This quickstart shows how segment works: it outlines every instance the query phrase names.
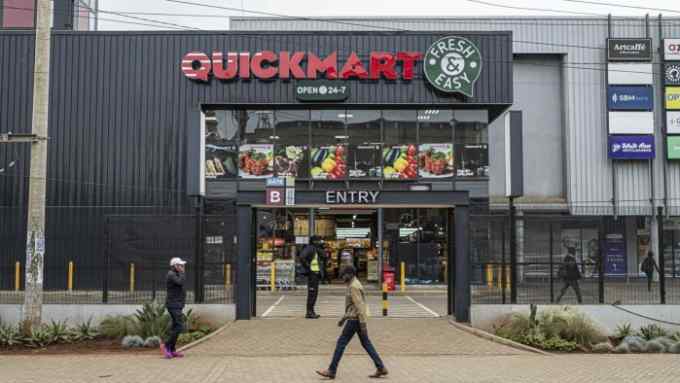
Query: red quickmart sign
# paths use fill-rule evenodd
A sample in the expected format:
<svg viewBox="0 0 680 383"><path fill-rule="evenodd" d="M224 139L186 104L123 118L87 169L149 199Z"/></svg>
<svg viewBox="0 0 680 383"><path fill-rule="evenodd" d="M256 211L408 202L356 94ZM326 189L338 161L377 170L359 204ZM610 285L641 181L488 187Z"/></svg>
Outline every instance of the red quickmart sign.
<svg viewBox="0 0 680 383"><path fill-rule="evenodd" d="M320 57L311 52L297 51L281 51L277 53L272 51L262 51L254 53L244 52L213 52L211 56L202 52L189 52L182 59L181 68L185 76L191 79L199 81L208 81L211 75L220 80L247 79L254 77L260 79L271 79L275 78L286 79L312 79L323 78L331 80L336 79L370 79L375 80L383 78L393 80L400 78L404 80L411 80L414 76L414 68L417 61L422 60L423 54L419 52L402 51L394 53L382 52L371 52L366 61L362 61L356 53L352 52L339 60L337 52L332 52L324 57Z"/></svg>

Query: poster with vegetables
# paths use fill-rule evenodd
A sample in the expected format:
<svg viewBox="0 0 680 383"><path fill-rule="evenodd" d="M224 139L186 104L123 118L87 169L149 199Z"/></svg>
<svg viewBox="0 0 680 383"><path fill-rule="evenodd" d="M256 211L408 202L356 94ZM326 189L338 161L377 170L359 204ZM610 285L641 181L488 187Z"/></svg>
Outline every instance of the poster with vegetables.
<svg viewBox="0 0 680 383"><path fill-rule="evenodd" d="M265 178L273 175L273 145L269 144L246 144L239 147L239 176L243 178Z"/></svg>
<svg viewBox="0 0 680 383"><path fill-rule="evenodd" d="M323 179L328 180L343 179L347 176L346 153L346 148L342 145L331 145L313 148L311 154L311 177L314 179Z"/></svg>
<svg viewBox="0 0 680 383"><path fill-rule="evenodd" d="M421 144L419 148L419 176L426 178L436 178L453 177L454 172L453 144Z"/></svg>
<svg viewBox="0 0 680 383"><path fill-rule="evenodd" d="M205 155L205 177L210 179L231 178L236 177L238 173L237 163L238 159L238 151L236 145L222 145L206 144Z"/></svg>
<svg viewBox="0 0 680 383"><path fill-rule="evenodd" d="M398 145L387 147L383 149L383 173L385 179L416 179L418 174L417 171L417 150L415 145L411 144L412 145Z"/></svg>
<svg viewBox="0 0 680 383"><path fill-rule="evenodd" d="M306 146L277 146L274 158L274 171L279 176L291 176L296 177L305 176L304 167L305 169L304 162L306 151Z"/></svg>

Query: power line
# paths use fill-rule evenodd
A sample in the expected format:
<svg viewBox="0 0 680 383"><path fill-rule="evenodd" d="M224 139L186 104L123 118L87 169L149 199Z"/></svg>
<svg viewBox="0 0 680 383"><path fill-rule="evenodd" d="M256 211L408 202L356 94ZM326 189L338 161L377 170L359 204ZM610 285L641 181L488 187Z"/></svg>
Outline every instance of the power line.
<svg viewBox="0 0 680 383"><path fill-rule="evenodd" d="M200 30L200 28L182 25L182 24L160 21L160 20L143 17L128 15L117 12L99 9L98 11L99 13L115 15L122 17L139 20L143 21L156 23L168 26L178 27L180 28L189 29Z"/></svg>
<svg viewBox="0 0 680 383"><path fill-rule="evenodd" d="M595 13L583 12L568 11L551 9L543 8L536 8L506 5L484 1L478 0L464 0L464 1L493 7L511 9L521 10L536 11L557 13L568 14L584 15L591 16L606 16L604 15Z"/></svg>
<svg viewBox="0 0 680 383"><path fill-rule="evenodd" d="M674 13L680 13L680 10L670 9L665 8L645 7L628 5L618 4L606 2L593 1L577 0L561 0L566 2L579 3L597 5L611 6L613 7L633 9L644 10L650 11L648 10L656 11Z"/></svg>

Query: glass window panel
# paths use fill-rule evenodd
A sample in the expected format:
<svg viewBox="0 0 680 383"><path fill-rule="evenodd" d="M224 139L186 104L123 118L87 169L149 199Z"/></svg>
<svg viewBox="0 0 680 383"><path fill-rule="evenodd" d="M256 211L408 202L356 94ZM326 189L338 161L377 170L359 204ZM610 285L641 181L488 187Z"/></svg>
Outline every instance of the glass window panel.
<svg viewBox="0 0 680 383"><path fill-rule="evenodd" d="M380 146L381 112L378 110L348 110L346 114L347 127L349 144L350 144L348 156L349 160L348 164L350 177L355 178L371 178L380 177L381 173L380 169Z"/></svg>
<svg viewBox="0 0 680 383"><path fill-rule="evenodd" d="M344 110L315 110L311 112L312 126L312 146L310 154L310 176L315 179L334 180L341 180L345 179L348 173L347 168L347 136L345 127L346 111Z"/></svg>
<svg viewBox="0 0 680 383"><path fill-rule="evenodd" d="M309 152L308 147L310 119L310 113L308 110L298 111L284 111L276 111L275 142L275 148L274 167L277 175L286 176L293 176L301 178L309 178Z"/></svg>
<svg viewBox="0 0 680 383"><path fill-rule="evenodd" d="M2 6L2 28L31 28L34 26L35 10L35 0L4 0L4 3ZM1 5L3 2L0 1Z"/></svg>
<svg viewBox="0 0 680 383"><path fill-rule="evenodd" d="M417 144L417 114L416 110L383 110L384 130L384 142L386 145L403 144Z"/></svg>
<svg viewBox="0 0 680 383"><path fill-rule="evenodd" d="M456 173L458 177L489 177L488 142L488 115L487 111L480 111L468 110L464 111L458 110L454 112L456 167Z"/></svg>
<svg viewBox="0 0 680 383"><path fill-rule="evenodd" d="M235 120L233 111L205 111L205 172L206 178L212 179L235 178L238 174L238 153L236 137L237 129L237 121Z"/></svg>
<svg viewBox="0 0 680 383"><path fill-rule="evenodd" d="M273 111L267 110L243 110L239 112L240 139L241 144L256 144L271 143L274 135L274 115Z"/></svg>
<svg viewBox="0 0 680 383"><path fill-rule="evenodd" d="M449 110L432 109L418 110L419 134L421 144L422 143L453 143L453 126L452 122L453 118L453 111Z"/></svg>
<svg viewBox="0 0 680 383"><path fill-rule="evenodd" d="M419 236L418 267L418 282L422 284L443 283L445 279L446 264L448 248L447 221L447 209L418 209Z"/></svg>

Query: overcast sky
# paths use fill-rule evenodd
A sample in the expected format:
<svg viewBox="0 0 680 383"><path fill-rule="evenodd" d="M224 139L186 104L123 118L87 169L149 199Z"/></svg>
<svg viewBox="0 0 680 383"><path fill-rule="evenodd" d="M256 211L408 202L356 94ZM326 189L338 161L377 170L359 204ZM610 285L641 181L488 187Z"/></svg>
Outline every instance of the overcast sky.
<svg viewBox="0 0 680 383"><path fill-rule="evenodd" d="M244 9L244 11L219 10L199 6L173 3L166 0L99 0L101 11L166 13L181 14L176 16L169 16L134 14L131 15L194 28L220 30L229 29L227 16L258 16L248 11L268 12L293 16L491 16L502 15L506 16L537 15L569 16L568 12L583 12L583 13L643 16L648 13L655 17L659 12L669 16L680 16L680 0L647 0L643 1L619 0L591 0L595 2L665 9L666 11L634 9L612 6L605 6L571 2L563 0L486 0L481 2L518 7L549 9L557 12L520 10L497 7L465 0L338 0L331 1L315 0L184 0L190 2ZM146 29L171 29L118 23L110 20L116 19L145 23L145 21L128 19L102 12L100 16L100 29L117 30Z"/></svg>

